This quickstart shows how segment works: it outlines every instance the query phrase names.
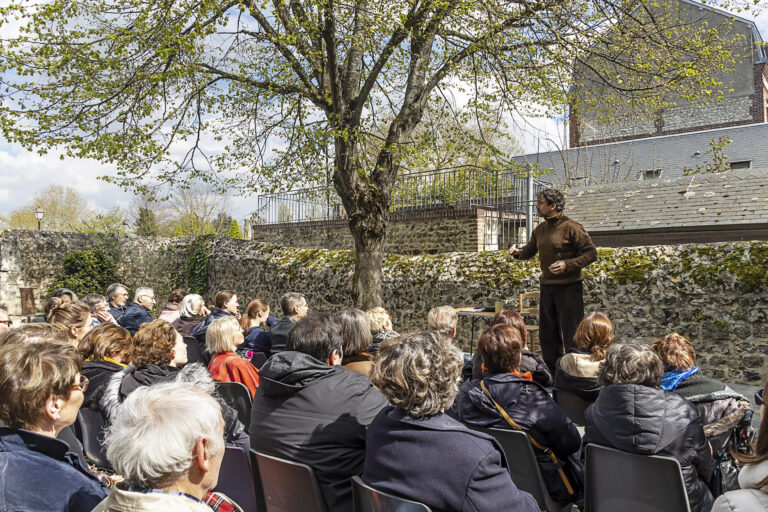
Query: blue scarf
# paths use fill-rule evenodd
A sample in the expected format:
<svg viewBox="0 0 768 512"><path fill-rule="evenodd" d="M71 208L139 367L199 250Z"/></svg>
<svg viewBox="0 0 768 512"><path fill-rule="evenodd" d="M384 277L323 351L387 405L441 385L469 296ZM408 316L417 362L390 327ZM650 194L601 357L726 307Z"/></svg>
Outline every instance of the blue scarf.
<svg viewBox="0 0 768 512"><path fill-rule="evenodd" d="M673 370L664 373L661 383L661 389L668 391L674 391L680 384L680 383L696 373L700 369L697 367L693 367L686 370Z"/></svg>

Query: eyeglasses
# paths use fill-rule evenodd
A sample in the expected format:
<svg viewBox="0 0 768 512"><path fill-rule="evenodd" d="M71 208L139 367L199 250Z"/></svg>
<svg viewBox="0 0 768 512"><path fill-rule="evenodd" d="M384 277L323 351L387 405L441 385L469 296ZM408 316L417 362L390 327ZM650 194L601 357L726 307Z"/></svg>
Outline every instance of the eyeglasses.
<svg viewBox="0 0 768 512"><path fill-rule="evenodd" d="M74 384L72 390L78 389L83 393L87 390L89 383L89 381L87 377L81 374L80 377L80 381L78 384Z"/></svg>
<svg viewBox="0 0 768 512"><path fill-rule="evenodd" d="M764 405L763 394L764 389L762 388L758 390L754 393L754 398L756 405L760 406Z"/></svg>
<svg viewBox="0 0 768 512"><path fill-rule="evenodd" d="M11 325L12 327L12 320L8 319L10 320L0 320L0 324L4 324L10 327Z"/></svg>

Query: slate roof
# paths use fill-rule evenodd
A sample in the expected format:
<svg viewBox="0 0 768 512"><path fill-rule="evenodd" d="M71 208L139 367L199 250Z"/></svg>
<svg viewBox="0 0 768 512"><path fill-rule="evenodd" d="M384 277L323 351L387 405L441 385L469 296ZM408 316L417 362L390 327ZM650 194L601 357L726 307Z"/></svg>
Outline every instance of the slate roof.
<svg viewBox="0 0 768 512"><path fill-rule="evenodd" d="M667 180L631 182L598 186L587 186L574 188L567 193L566 214L581 223L590 232L680 227L768 223L768 171L745 170L714 174L703 174Z"/></svg>

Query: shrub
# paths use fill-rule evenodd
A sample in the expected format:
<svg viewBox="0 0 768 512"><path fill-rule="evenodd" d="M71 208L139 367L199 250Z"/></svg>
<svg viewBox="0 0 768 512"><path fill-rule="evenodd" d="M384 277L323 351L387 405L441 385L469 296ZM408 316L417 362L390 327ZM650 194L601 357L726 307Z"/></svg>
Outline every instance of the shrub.
<svg viewBox="0 0 768 512"><path fill-rule="evenodd" d="M79 250L67 255L63 263L63 272L48 290L49 296L56 288L68 288L80 296L90 293L103 293L107 286L119 280L116 270L116 262L100 250Z"/></svg>

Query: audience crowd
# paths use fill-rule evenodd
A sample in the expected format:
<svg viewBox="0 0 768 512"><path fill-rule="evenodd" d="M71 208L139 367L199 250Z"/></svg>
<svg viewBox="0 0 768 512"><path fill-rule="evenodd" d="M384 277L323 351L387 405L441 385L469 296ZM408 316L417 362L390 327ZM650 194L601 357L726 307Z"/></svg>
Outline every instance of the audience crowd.
<svg viewBox="0 0 768 512"><path fill-rule="evenodd" d="M27 323L14 328L6 307L0 305L0 510L73 511L241 511L231 499L216 491L223 459L230 450L255 451L309 465L316 475L324 503L330 511L353 511L351 478L358 476L372 488L424 504L437 511L540 510L536 500L512 481L509 465L518 463L487 429L521 430L528 437L550 500L564 510L584 504L584 445L592 443L635 454L668 456L678 460L692 512L768 510L768 421L763 414L756 442L750 446L745 423L751 415L750 401L721 382L702 374L691 341L676 333L667 333L649 345L635 340L615 340L612 321L600 311L585 315L573 338L574 349L557 360L554 375L539 354L529 350L526 322L517 311L500 310L478 337L475 354L462 354L456 343L458 316L453 306L437 306L428 312L424 330L398 334L388 310L347 308L335 314L310 311L305 295L288 291L280 299L281 320L272 316L267 301L252 299L242 314L236 291L219 290L209 310L201 296L173 289L155 320L156 295L151 287L137 287L130 302L129 287L116 282L100 294L77 295L68 289L56 289L45 305L47 323ZM84 456L82 432L74 427L81 408L101 418L106 434L100 439L111 468L97 467ZM574 393L588 405L581 430L553 398L553 384L558 393ZM241 416L221 386L237 386L252 399L250 418ZM718 465L727 459L741 466L737 485L725 485Z"/></svg>

